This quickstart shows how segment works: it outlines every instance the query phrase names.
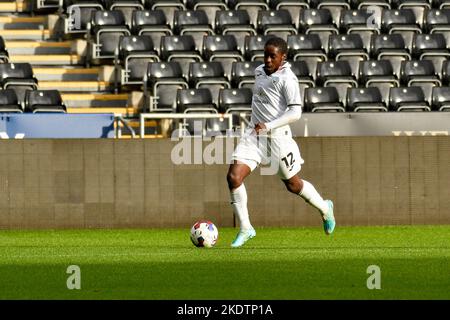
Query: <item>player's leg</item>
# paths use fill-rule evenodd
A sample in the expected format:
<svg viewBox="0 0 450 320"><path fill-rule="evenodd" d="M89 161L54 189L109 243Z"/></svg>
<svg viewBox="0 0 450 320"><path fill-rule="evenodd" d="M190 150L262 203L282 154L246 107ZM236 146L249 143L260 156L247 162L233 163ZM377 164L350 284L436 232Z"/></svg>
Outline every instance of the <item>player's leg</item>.
<svg viewBox="0 0 450 320"><path fill-rule="evenodd" d="M301 169L301 165L303 163L298 146L292 138L287 138L282 140L279 144L280 155L279 170L278 174L284 183L288 191L300 196L308 203L317 209L322 216L325 233L329 234L333 232L335 225L333 210L333 204L331 200L324 200L312 184L305 180L301 179L298 175Z"/></svg>
<svg viewBox="0 0 450 320"><path fill-rule="evenodd" d="M321 213L323 222L324 230L326 234L330 234L334 231L335 225L335 221L333 209L333 202L330 200L324 200L315 188L311 183L305 180L301 179L298 175L294 175L294 176L288 179L283 181L288 191L300 196L308 203L317 209Z"/></svg>
<svg viewBox="0 0 450 320"><path fill-rule="evenodd" d="M245 178L251 173L253 167L236 160L230 165L227 176L227 180L230 192L231 205L232 205L234 214L239 220L240 230L237 236L233 242L231 247L240 247L247 241L255 236L256 232L250 222L247 204L247 194L244 182Z"/></svg>
<svg viewBox="0 0 450 320"><path fill-rule="evenodd" d="M230 192L230 196L231 202L235 216L239 219L240 227L241 230L247 230L253 228L250 222L249 217L247 205L247 194L245 186L243 182L246 177L251 173L251 168L245 164L235 160L230 166L227 175L227 179L228 185Z"/></svg>

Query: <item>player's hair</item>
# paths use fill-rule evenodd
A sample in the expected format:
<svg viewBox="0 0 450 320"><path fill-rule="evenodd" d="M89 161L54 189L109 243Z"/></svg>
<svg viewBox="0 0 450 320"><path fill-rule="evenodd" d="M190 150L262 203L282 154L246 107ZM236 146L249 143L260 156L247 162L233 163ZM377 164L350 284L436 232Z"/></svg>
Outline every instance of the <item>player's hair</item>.
<svg viewBox="0 0 450 320"><path fill-rule="evenodd" d="M265 46L265 47L271 45L269 46L274 46L278 48L279 52L280 52L283 54L287 54L288 49L287 48L287 43L284 39L277 37L273 37L266 41Z"/></svg>

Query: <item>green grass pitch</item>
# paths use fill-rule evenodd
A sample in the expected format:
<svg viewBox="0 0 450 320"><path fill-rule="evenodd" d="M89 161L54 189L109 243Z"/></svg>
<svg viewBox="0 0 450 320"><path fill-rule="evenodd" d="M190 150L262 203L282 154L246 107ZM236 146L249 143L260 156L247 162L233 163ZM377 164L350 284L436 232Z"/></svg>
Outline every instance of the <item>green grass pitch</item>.
<svg viewBox="0 0 450 320"><path fill-rule="evenodd" d="M320 226L313 228L257 228L257 236L244 247L237 249L229 248L237 229L219 228L219 241L214 248L195 248L189 240L189 226L185 229L19 231L0 231L0 299L183 299L417 299L450 299L450 226L439 226L342 227L338 226L333 236L326 236ZM66 284L68 276L66 272L69 265L79 265L81 272L81 290L68 290ZM371 265L378 265L381 271L381 289L369 290L366 285L369 275L366 268Z"/></svg>

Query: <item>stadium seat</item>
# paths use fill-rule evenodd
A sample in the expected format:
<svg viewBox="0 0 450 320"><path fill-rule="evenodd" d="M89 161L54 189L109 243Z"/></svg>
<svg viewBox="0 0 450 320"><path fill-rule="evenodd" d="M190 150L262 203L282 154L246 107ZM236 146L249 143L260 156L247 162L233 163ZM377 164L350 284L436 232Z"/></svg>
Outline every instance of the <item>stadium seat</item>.
<svg viewBox="0 0 450 320"><path fill-rule="evenodd" d="M217 113L218 111L216 106L213 102L212 94L209 89L205 88L200 88L194 89L191 88L187 89L178 89L176 101L177 101L177 113L186 113L193 112L195 113L200 112Z"/></svg>
<svg viewBox="0 0 450 320"><path fill-rule="evenodd" d="M324 49L327 50L328 48L328 43L329 35L334 34L339 34L338 29L336 25L333 20L331 13L328 9L305 9L301 10L299 20L299 33L309 34L313 33L319 35L322 44Z"/></svg>
<svg viewBox="0 0 450 320"><path fill-rule="evenodd" d="M368 52L368 48L370 48L370 39L373 34L378 34L380 33L379 29L381 24L381 14L378 20L376 15L372 11L364 10L343 10L340 17L340 33L354 34L358 34L361 38L363 42L363 46Z"/></svg>
<svg viewBox="0 0 450 320"><path fill-rule="evenodd" d="M348 61L352 71L352 75L357 75L360 61L369 60L369 56L364 46L362 38L359 34L348 34L346 35L330 35L329 41L328 58L338 60L336 61L343 60Z"/></svg>
<svg viewBox="0 0 450 320"><path fill-rule="evenodd" d="M441 86L441 82L436 75L433 63L429 60L412 60L408 61L403 61L401 67L401 75L400 79L402 85L409 86L417 85L417 82L421 83L426 82L431 83L438 86Z"/></svg>
<svg viewBox="0 0 450 320"><path fill-rule="evenodd" d="M305 61L307 64L312 75L315 77L316 73L316 65L320 62L327 61L327 56L324 50L320 37L316 34L300 34L298 35L294 35L288 36L287 40L288 50L288 59L295 61Z"/></svg>
<svg viewBox="0 0 450 320"><path fill-rule="evenodd" d="M274 38L276 36L272 34L268 35L246 36L245 39L244 52L244 56L247 61L263 61L264 59L264 48L265 44L270 38Z"/></svg>
<svg viewBox="0 0 450 320"><path fill-rule="evenodd" d="M226 88L230 88L230 84L225 76L224 70L222 64L217 61L211 62L191 63L189 69L189 86L192 88L208 88L211 93L213 98L213 102L218 106L218 98L220 90Z"/></svg>
<svg viewBox="0 0 450 320"><path fill-rule="evenodd" d="M319 0L321 1L315 0L310 0L310 6L313 2L317 2L316 3L315 7L320 10L321 9L325 9L329 11L331 15L332 18L333 24L339 27L341 13L345 10L350 10L351 6L348 0Z"/></svg>
<svg viewBox="0 0 450 320"><path fill-rule="evenodd" d="M180 63L184 77L187 77L188 73L189 65L192 62L199 62L203 61L203 60L196 46L194 39L191 35L183 35L181 36L164 36L161 38L160 53L160 58L165 61L175 61Z"/></svg>
<svg viewBox="0 0 450 320"><path fill-rule="evenodd" d="M206 13L210 25L214 25L217 10L218 11L223 11L228 10L228 8L225 2L225 0L187 0L186 3L188 9L195 10L202 10Z"/></svg>
<svg viewBox="0 0 450 320"><path fill-rule="evenodd" d="M114 10L121 11L125 17L125 21L129 28L131 28L132 22L132 17L133 11L135 11L144 10L144 6L141 0L104 0L106 5L105 6L107 10Z"/></svg>
<svg viewBox="0 0 450 320"><path fill-rule="evenodd" d="M251 88L242 88L238 89L234 88L232 89L224 89L220 90L219 97L219 112L223 113L242 112L251 112L251 106L253 93Z"/></svg>
<svg viewBox="0 0 450 320"><path fill-rule="evenodd" d="M450 43L450 9L431 9L426 12L424 16L423 27L424 32L431 34L436 33L440 33L444 35L447 43Z"/></svg>
<svg viewBox="0 0 450 320"><path fill-rule="evenodd" d="M4 90L0 90L0 113L10 113L8 112L17 113L21 113L23 112L23 108L17 97L16 92L12 89L8 89Z"/></svg>
<svg viewBox="0 0 450 320"><path fill-rule="evenodd" d="M382 33L391 34L401 34L404 40L406 48L411 49L413 36L416 34L422 33L421 29L413 10L409 9L395 9L391 10L383 10L382 14L381 29Z"/></svg>
<svg viewBox="0 0 450 320"><path fill-rule="evenodd" d="M88 38L88 47L86 61L88 66L97 59L113 59L121 36L132 35L125 22L125 17L121 11L111 11L105 10L103 11L94 11L92 14L91 22L88 26L88 30L87 34Z"/></svg>
<svg viewBox="0 0 450 320"><path fill-rule="evenodd" d="M243 88L237 89L233 89L222 89L219 93L219 103L218 108L220 113L229 113L233 115L233 127L237 127L241 125L241 121L240 114L244 114L247 120L251 114L251 107L253 94L252 89L248 88Z"/></svg>
<svg viewBox="0 0 450 320"><path fill-rule="evenodd" d="M249 15L250 19L250 23L254 26L256 26L257 22L258 11L265 11L269 10L269 6L266 0L227 0L227 4L229 9L234 10L245 10Z"/></svg>
<svg viewBox="0 0 450 320"><path fill-rule="evenodd" d="M27 90L25 97L25 111L35 113L50 113L66 113L67 111L66 107L63 102L60 94L58 90Z"/></svg>
<svg viewBox="0 0 450 320"><path fill-rule="evenodd" d="M200 88L198 89L181 89L177 90L177 95L176 99L177 103L177 113L217 113L217 106L213 103L213 99L210 90L206 88ZM183 124L184 128L192 135L205 135L206 119L184 119Z"/></svg>
<svg viewBox="0 0 450 320"><path fill-rule="evenodd" d="M187 81L183 76L182 70L179 63L171 61L173 62L165 62L149 63L147 69L143 82L144 102L144 108L151 112L176 112L176 93L178 89L187 89L188 85Z"/></svg>
<svg viewBox="0 0 450 320"><path fill-rule="evenodd" d="M167 24L167 20L165 15L162 10L145 10L143 11L133 11L132 18L132 23L131 30L134 35L143 35L150 36L154 45L155 45L158 53L160 49L161 37L165 36L169 36L173 35L171 27Z"/></svg>
<svg viewBox="0 0 450 320"><path fill-rule="evenodd" d="M313 88L308 88L305 90L304 107L304 112L345 112L345 109L339 98L338 90L334 87L315 87Z"/></svg>
<svg viewBox="0 0 450 320"><path fill-rule="evenodd" d="M105 9L101 0L75 0L71 1L64 1L64 11L61 15L64 25L64 34L69 35L73 34L77 34L84 35L88 30L88 25L91 21L92 13L99 10L101 11Z"/></svg>
<svg viewBox="0 0 450 320"><path fill-rule="evenodd" d="M299 27L299 21L300 11L303 9L308 9L310 8L308 0L269 0L269 7L276 10L284 9L289 11L291 17L296 29L300 28Z"/></svg>
<svg viewBox="0 0 450 320"><path fill-rule="evenodd" d="M243 53L244 44L244 40L246 36L256 35L257 33L254 27L250 21L250 17L247 11L243 10L228 10L224 11L217 11L215 19L215 32L220 35L233 34L235 37L238 45L238 49Z"/></svg>
<svg viewBox="0 0 450 320"><path fill-rule="evenodd" d="M125 36L120 39L119 46L115 58L115 88L117 92L119 88L119 70L120 72L120 84L124 85L137 84L141 85L147 66L149 62L159 62L159 58L155 50L151 37L142 35L140 36Z"/></svg>
<svg viewBox="0 0 450 320"><path fill-rule="evenodd" d="M174 14L173 30L175 34L184 35L191 35L194 39L197 48L201 49L202 47L203 37L207 35L213 35L214 33L212 27L209 23L208 18L204 10L188 10L186 11L175 11Z"/></svg>
<svg viewBox="0 0 450 320"><path fill-rule="evenodd" d="M358 80L361 86L370 87L377 87L380 92L382 96L382 100L387 104L389 97L389 92L391 87L399 87L400 85L399 79L395 76L393 72L393 68L389 60L371 60L360 62L359 73Z"/></svg>
<svg viewBox="0 0 450 320"><path fill-rule="evenodd" d="M258 12L257 21L257 30L259 34L267 35L268 34L276 34L276 36L286 39L287 36L293 34L297 34L297 30L294 25L290 14L288 10L280 9L276 10L266 10Z"/></svg>
<svg viewBox="0 0 450 320"><path fill-rule="evenodd" d="M450 84L450 65L448 62L448 60L445 60L442 65L441 76L442 84L445 86L449 86Z"/></svg>
<svg viewBox="0 0 450 320"><path fill-rule="evenodd" d="M231 33L227 35L223 35L205 36L203 39L203 46L202 53L204 61L219 61L222 65L226 76L230 81L231 77L231 67L233 62L244 61L244 59L241 53L238 49L236 39Z"/></svg>
<svg viewBox="0 0 450 320"><path fill-rule="evenodd" d="M443 34L439 33L434 33L432 34L419 34L415 36L413 41L412 56L417 59L424 60L424 59L432 61L433 64L436 71L440 71L442 67L443 62L447 61L450 57L450 52L447 48L446 40Z"/></svg>
<svg viewBox="0 0 450 320"><path fill-rule="evenodd" d="M431 111L429 106L425 99L424 93L420 87L413 86L411 87L393 87L390 89L389 100L389 111Z"/></svg>
<svg viewBox="0 0 450 320"><path fill-rule="evenodd" d="M439 111L450 111L450 87L434 87L432 93L432 110Z"/></svg>
<svg viewBox="0 0 450 320"><path fill-rule="evenodd" d="M8 63L9 61L9 55L4 42L3 37L0 36L0 63Z"/></svg>
<svg viewBox="0 0 450 320"><path fill-rule="evenodd" d="M162 10L164 13L171 28L173 28L173 24L175 11L182 11L186 10L186 6L184 2L185 1L177 0L144 0L145 2L145 7L146 9L150 9L151 11L156 10Z"/></svg>
<svg viewBox="0 0 450 320"><path fill-rule="evenodd" d="M4 89L9 88L15 90L20 103L24 101L25 93L28 90L36 90L38 86L38 81L34 76L32 68L29 63L4 63L0 65L0 87Z"/></svg>
<svg viewBox="0 0 450 320"><path fill-rule="evenodd" d="M396 5L398 9L409 9L413 11L420 28L423 28L424 19L426 12L432 8L431 1L429 0L393 0L392 3Z"/></svg>
<svg viewBox="0 0 450 320"><path fill-rule="evenodd" d="M262 64L260 61L246 61L242 62L235 62L232 64L231 75L231 84L233 88L252 88L255 82L255 70L258 66Z"/></svg>
<svg viewBox="0 0 450 320"><path fill-rule="evenodd" d="M301 98L302 96L303 98L305 89L309 87L314 87L315 83L310 71L307 63L304 61L298 60L300 61L287 61L290 63L292 72L296 75L299 85Z"/></svg>
<svg viewBox="0 0 450 320"><path fill-rule="evenodd" d="M411 60L411 55L405 46L405 42L401 34L395 33L397 34L382 34L376 35L376 34L371 37L370 56L377 60L387 59L391 62L395 75L399 78L400 68L401 62L405 60Z"/></svg>
<svg viewBox="0 0 450 320"><path fill-rule="evenodd" d="M322 62L318 63L317 67L316 76L316 86L322 86L327 87L332 86L336 88L338 92L341 101L345 101L346 92L349 87L357 87L358 85L356 80L353 74L350 66L348 62L344 60L338 61L330 61Z"/></svg>
<svg viewBox="0 0 450 320"><path fill-rule="evenodd" d="M346 110L349 112L355 112L388 111L388 110L384 103L380 92L377 87L369 87L367 88L348 88L347 95Z"/></svg>

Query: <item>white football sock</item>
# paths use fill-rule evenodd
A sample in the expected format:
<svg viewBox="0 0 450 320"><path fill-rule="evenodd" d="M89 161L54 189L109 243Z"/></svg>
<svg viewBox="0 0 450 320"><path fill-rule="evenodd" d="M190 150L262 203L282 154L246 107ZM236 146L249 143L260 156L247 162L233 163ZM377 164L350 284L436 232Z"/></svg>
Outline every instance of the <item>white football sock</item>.
<svg viewBox="0 0 450 320"><path fill-rule="evenodd" d="M312 184L305 180L301 180L303 181L303 188L299 194L304 200L316 208L325 216L328 211L328 204L323 199L317 191Z"/></svg>
<svg viewBox="0 0 450 320"><path fill-rule="evenodd" d="M233 191L230 191L231 203L233 208L234 214L238 217L240 224L240 230L248 230L253 228L250 222L249 217L247 205L247 193L244 184L242 184Z"/></svg>

